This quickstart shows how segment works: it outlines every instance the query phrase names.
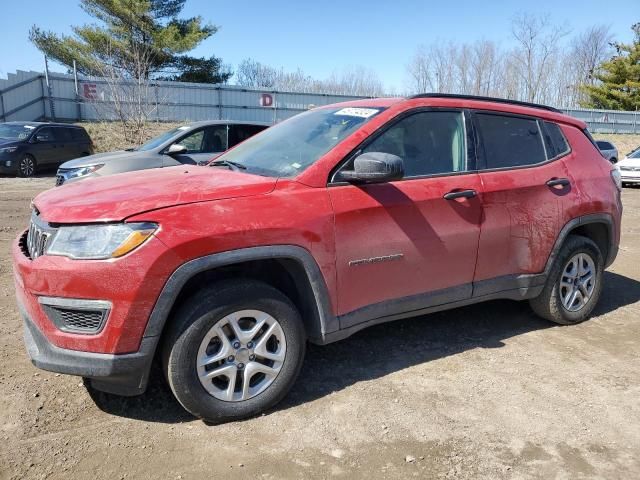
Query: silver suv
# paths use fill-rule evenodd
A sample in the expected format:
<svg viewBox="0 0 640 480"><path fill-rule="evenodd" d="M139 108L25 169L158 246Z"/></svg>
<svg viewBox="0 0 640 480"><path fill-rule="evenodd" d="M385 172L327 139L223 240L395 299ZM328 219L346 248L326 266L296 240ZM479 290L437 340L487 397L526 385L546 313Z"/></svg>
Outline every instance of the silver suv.
<svg viewBox="0 0 640 480"><path fill-rule="evenodd" d="M57 171L56 186L86 178L104 176L117 173L187 164L194 165L206 164L218 155L237 144L267 128L270 124L264 123L234 122L225 121L204 121L189 124L172 129L156 137L139 147L127 150L98 154L76 159L63 163Z"/></svg>

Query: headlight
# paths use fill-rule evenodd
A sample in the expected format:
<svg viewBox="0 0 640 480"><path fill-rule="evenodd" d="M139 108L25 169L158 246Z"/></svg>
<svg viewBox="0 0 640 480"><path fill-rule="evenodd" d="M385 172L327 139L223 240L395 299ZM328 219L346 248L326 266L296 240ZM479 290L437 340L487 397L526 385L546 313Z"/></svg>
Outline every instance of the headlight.
<svg viewBox="0 0 640 480"><path fill-rule="evenodd" d="M70 170L66 173L67 179L75 178L85 176L95 172L104 166L104 164L99 164L95 165L87 166Z"/></svg>
<svg viewBox="0 0 640 480"><path fill-rule="evenodd" d="M0 153L11 153L15 152L18 148L18 146L12 146L8 147L0 148Z"/></svg>
<svg viewBox="0 0 640 480"><path fill-rule="evenodd" d="M122 224L95 225L60 227L54 235L45 254L65 256L76 259L103 259L120 257L128 253L143 243L157 230L158 226L152 223L126 223Z"/></svg>

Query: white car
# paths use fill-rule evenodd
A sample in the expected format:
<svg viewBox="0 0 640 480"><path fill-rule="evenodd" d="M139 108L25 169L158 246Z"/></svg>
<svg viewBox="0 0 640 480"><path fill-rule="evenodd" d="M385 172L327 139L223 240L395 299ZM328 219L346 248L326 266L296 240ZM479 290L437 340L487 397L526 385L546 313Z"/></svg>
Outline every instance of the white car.
<svg viewBox="0 0 640 480"><path fill-rule="evenodd" d="M640 183L640 146L626 156L616 164L617 168L619 169L623 186L633 183Z"/></svg>

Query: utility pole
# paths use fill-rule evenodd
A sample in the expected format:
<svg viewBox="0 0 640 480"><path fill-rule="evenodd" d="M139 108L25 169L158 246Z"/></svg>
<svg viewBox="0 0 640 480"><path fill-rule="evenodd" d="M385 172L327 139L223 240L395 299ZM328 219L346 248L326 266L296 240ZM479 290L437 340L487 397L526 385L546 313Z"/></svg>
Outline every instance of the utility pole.
<svg viewBox="0 0 640 480"><path fill-rule="evenodd" d="M56 120L55 111L55 107L54 102L52 96L52 90L49 77L49 73L48 60L46 55L44 56L45 68L45 78L47 90L47 94L49 102L51 118L54 122ZM45 116L46 118L46 111Z"/></svg>

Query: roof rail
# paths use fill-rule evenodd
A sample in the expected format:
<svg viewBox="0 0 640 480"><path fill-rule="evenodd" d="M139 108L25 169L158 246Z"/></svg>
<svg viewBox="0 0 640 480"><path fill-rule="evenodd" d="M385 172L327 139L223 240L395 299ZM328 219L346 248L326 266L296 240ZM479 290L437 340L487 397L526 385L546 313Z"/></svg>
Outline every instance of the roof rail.
<svg viewBox="0 0 640 480"><path fill-rule="evenodd" d="M521 101L502 98L481 96L459 94L437 93L422 93L424 94L419 94L408 97L408 99L425 98L448 98L468 100L473 100L507 104L522 106L533 108L542 109L558 113L563 113L561 110L545 105Z"/></svg>

